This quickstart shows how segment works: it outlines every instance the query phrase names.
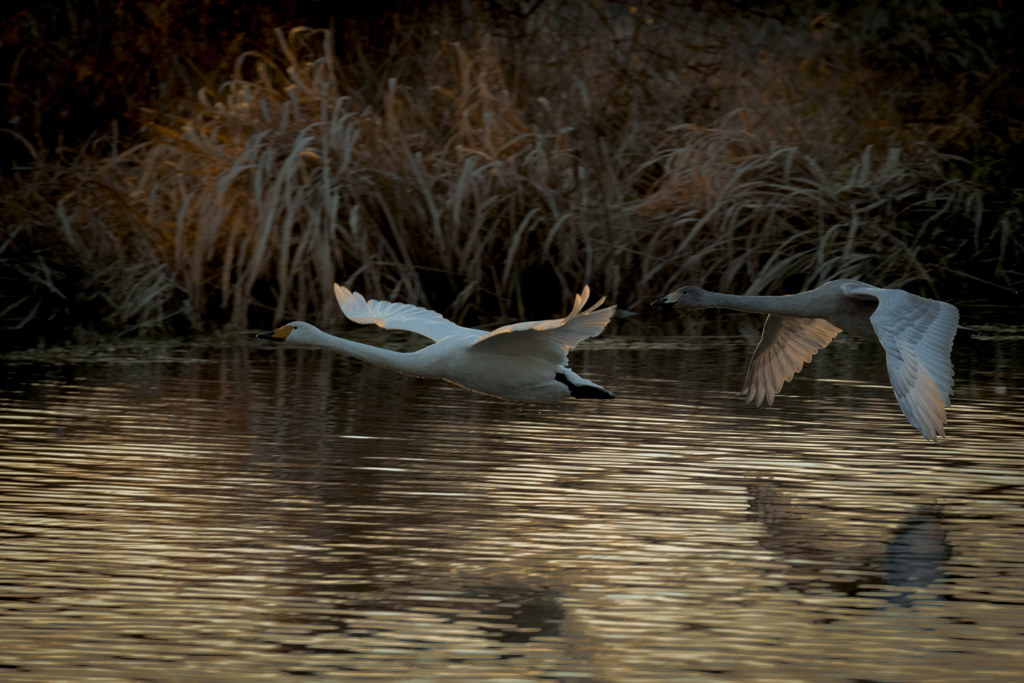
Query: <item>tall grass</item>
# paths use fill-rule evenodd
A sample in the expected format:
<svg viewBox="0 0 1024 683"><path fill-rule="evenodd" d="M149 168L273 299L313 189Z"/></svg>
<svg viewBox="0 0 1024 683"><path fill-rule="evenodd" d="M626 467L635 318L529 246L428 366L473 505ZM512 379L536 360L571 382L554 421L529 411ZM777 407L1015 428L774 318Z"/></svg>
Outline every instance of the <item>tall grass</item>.
<svg viewBox="0 0 1024 683"><path fill-rule="evenodd" d="M395 51L378 62L328 31L278 31L278 55L245 53L218 91L199 90L188 116L152 122L149 141L124 150L112 141L71 161L43 164L4 193L5 234L0 242L0 266L8 265L0 319L23 326L46 307L51 318L82 308L77 325L102 316L113 329L204 329L221 325L242 328L307 317L327 325L341 320L330 289L336 280L372 296L433 306L460 322L558 313L584 283L627 308L640 307L685 281L746 293L797 291L840 276L948 295L947 281L1018 280L1022 252L1019 203L987 208L982 191L911 127L898 127L891 101L857 98L872 72L841 67L834 39L776 23L727 20L702 10L621 13L569 1L542 5L544 11L499 36L486 21L456 22L442 14L425 27L395 28Z"/></svg>
<svg viewBox="0 0 1024 683"><path fill-rule="evenodd" d="M244 78L245 58L215 105L201 95L202 111L179 129L159 128L166 141L138 151L140 174L133 181L132 196L143 205L148 224L164 227L170 260L195 310L208 310L211 303L229 312L232 325L245 326L251 306L273 306L272 321L335 312L331 287L336 278L373 296L428 303L440 292L450 301L449 311L458 318L496 307L500 316L520 314L522 273L546 263L552 273L590 280L598 264L586 211L589 173L574 158L565 132L545 133L532 130L522 120L500 70L486 51L471 57L458 43L444 46L450 81L418 95L390 80L379 110L341 91L329 33L295 31L281 42L288 67L273 75L266 61L255 61L253 79ZM311 59L301 60L310 39L323 40ZM579 281L562 282L567 292L580 285Z"/></svg>
<svg viewBox="0 0 1024 683"><path fill-rule="evenodd" d="M679 146L668 149L649 164L659 166L661 174L647 198L636 207L658 228L648 241L641 268L646 280L657 280L672 288L688 282L702 284L711 280L718 289L756 295L776 291L784 283L802 290L836 278L858 277L899 288L917 282L933 295L939 291L934 278L957 272L950 262L966 253L988 251L999 234L982 234L982 192L968 181L945 177L940 158L926 149L891 148L880 153L869 145L860 156L836 169L826 169L797 147L784 147L735 129L705 129L687 125L680 130Z"/></svg>

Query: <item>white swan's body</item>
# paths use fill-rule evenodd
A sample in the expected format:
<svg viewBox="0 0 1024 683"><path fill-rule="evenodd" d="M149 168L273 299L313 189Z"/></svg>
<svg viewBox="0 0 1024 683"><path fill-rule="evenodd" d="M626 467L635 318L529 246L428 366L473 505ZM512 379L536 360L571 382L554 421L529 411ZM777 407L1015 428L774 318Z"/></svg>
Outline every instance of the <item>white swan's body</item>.
<svg viewBox="0 0 1024 683"><path fill-rule="evenodd" d="M934 441L943 435L953 382L953 370L950 354L957 327L958 311L953 305L920 297L901 290L877 288L854 280L834 280L810 291L790 296L739 296L708 292L697 287L682 287L654 303L689 308L720 307L749 312L768 314L760 342L752 357L742 392L759 406L765 398L770 405L784 383L788 381L841 331L880 342L886 352L889 375L897 399L907 419L927 439Z"/></svg>
<svg viewBox="0 0 1024 683"><path fill-rule="evenodd" d="M444 379L467 389L515 402L549 402L569 398L614 398L610 392L578 375L567 367L567 352L586 339L600 334L614 313L614 306L598 309L604 299L585 311L582 306L590 295L586 286L566 318L507 325L490 332L461 327L433 311L407 304L369 300L336 284L335 293L343 313L352 322L414 332L432 339L435 343L416 352L406 353L393 351L355 342L330 335L307 323L293 322L257 337L295 345L321 347L343 352L365 361L415 377Z"/></svg>

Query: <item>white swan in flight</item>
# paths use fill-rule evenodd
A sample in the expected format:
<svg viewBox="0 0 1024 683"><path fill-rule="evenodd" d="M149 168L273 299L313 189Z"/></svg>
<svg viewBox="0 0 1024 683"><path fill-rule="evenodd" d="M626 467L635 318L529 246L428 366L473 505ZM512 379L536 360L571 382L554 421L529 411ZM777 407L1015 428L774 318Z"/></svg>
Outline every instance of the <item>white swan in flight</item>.
<svg viewBox="0 0 1024 683"><path fill-rule="evenodd" d="M330 335L305 322L293 322L257 337L292 345L328 348L349 354L361 360L416 377L444 379L464 388L510 401L523 402L553 402L569 397L603 399L615 398L612 393L570 370L567 365L567 352L586 339L598 335L606 326L615 310L614 306L598 309L604 298L585 311L582 307L589 297L589 286L576 296L573 309L566 318L510 324L489 332L459 326L436 312L412 305L367 299L335 283L335 294L344 315L353 322L414 332L432 339L435 343L415 352L403 353L355 342Z"/></svg>
<svg viewBox="0 0 1024 683"><path fill-rule="evenodd" d="M928 440L937 441L937 436L945 436L944 428L953 382L953 368L950 355L959 317L957 308L950 304L923 298L901 290L878 288L854 280L842 279L829 282L812 291L786 296L741 296L709 292L694 286L683 287L656 301L653 305L671 305L685 309L719 307L748 312L768 314L760 342L751 359L742 392L759 406L765 398L770 406L784 383L788 381L841 331L880 342L886 353L889 376L897 399L907 419Z"/></svg>

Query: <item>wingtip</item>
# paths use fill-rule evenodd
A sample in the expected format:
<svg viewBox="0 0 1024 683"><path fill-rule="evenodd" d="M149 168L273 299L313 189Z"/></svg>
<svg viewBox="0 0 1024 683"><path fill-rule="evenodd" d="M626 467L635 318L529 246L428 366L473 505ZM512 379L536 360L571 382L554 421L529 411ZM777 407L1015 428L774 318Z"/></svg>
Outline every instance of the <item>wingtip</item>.
<svg viewBox="0 0 1024 683"><path fill-rule="evenodd" d="M585 284L581 292L575 295L573 308L565 319L568 320L580 314L586 301L589 299L590 293L590 289L588 285Z"/></svg>
<svg viewBox="0 0 1024 683"><path fill-rule="evenodd" d="M337 302L342 311L343 315L348 318L355 312L359 305L358 299L359 295L345 287L335 283L334 288Z"/></svg>
<svg viewBox="0 0 1024 683"><path fill-rule="evenodd" d="M602 296L596 303L583 312L585 314L589 314L597 310L606 300L607 296ZM615 305L609 307L613 312L616 307Z"/></svg>

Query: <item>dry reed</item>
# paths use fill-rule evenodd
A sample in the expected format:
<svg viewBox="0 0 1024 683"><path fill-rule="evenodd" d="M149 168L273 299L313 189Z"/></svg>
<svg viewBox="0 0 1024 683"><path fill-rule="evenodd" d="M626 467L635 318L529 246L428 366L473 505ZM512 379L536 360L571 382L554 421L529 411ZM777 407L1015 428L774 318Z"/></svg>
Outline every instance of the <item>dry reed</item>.
<svg viewBox="0 0 1024 683"><path fill-rule="evenodd" d="M749 294L801 289L841 276L935 292L938 278L965 273L963 261L986 259L1005 282L1019 276L1021 212L1012 205L992 220L977 186L949 174L949 161L905 131L877 123L895 115L872 102L847 105L864 74L843 75L825 59L830 47L796 35L773 36L774 52L724 48L723 36L735 27L709 16L678 31L654 30L665 17L601 17L585 6L567 3L575 11L539 17L521 40L495 38L478 26L467 41L452 40L453 31L435 27L413 53L383 65L341 63L329 31L278 31L280 58L248 53L236 60L234 77L215 92L199 91L192 116L149 126L154 141L126 150L110 149L104 159L43 168L8 197L6 238L0 246L0 259L19 264L22 296L2 299L6 319L23 323L40 291L56 290L44 260L26 258L41 240L23 244L27 231L44 232L105 305L94 308L117 329L268 325L302 317L329 324L341 320L330 289L336 280L372 296L432 306L461 322L534 313L557 292L564 303L585 283L627 308L639 307L686 281ZM739 47L765 40L755 26Z"/></svg>
<svg viewBox="0 0 1024 683"><path fill-rule="evenodd" d="M898 288L917 282L933 295L938 291L933 276L950 272L949 261L963 252L965 238L952 241L937 239L945 229L976 236L975 248L981 252L982 193L971 182L945 177L940 158L927 150L889 149L882 159L869 145L860 156L829 172L796 147L782 147L734 129L707 129L687 125L680 130L680 147L670 148L654 161L664 171L648 198L637 207L658 228L647 242L641 267L645 279L662 281L669 289L687 282L702 284L708 281L725 291L760 294L778 290L780 283L788 282L803 290L837 278L856 277ZM658 276L668 270L668 280Z"/></svg>

